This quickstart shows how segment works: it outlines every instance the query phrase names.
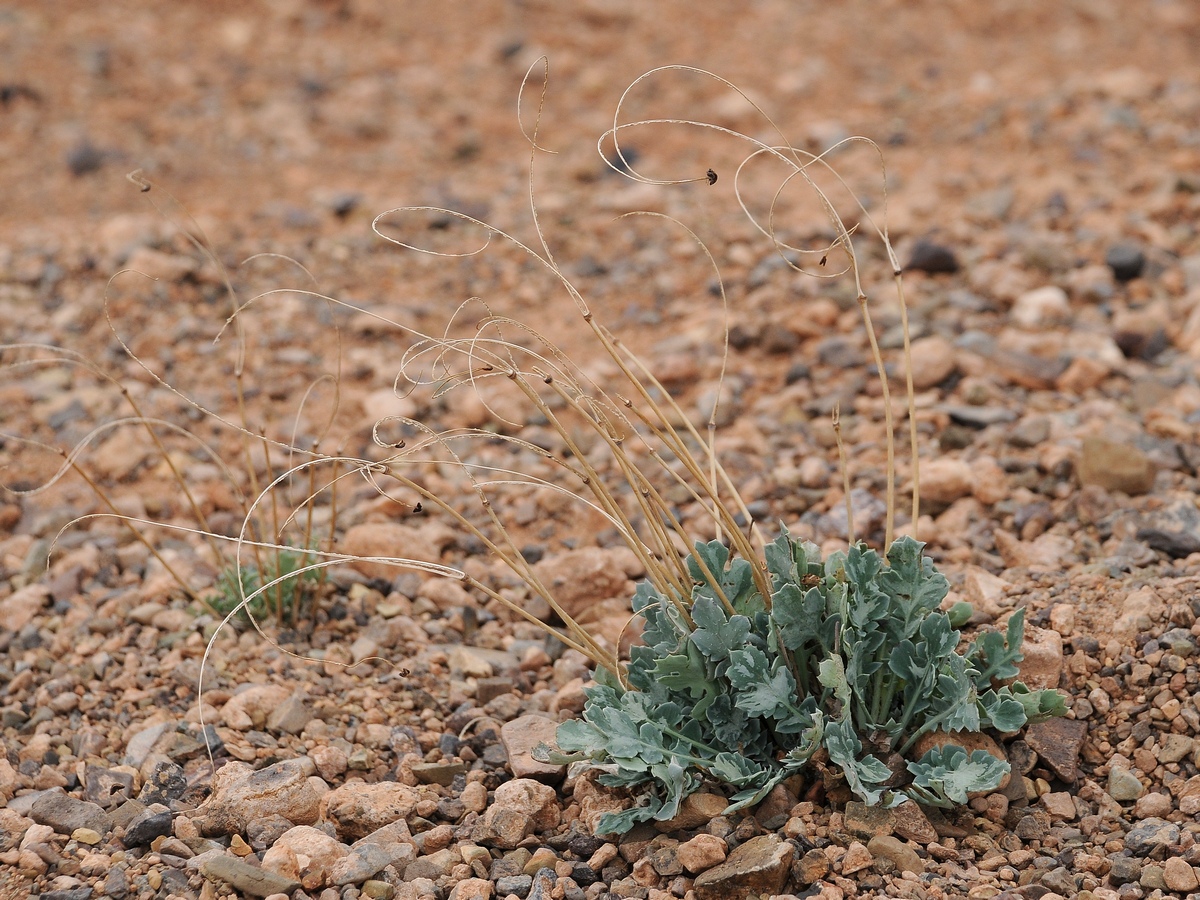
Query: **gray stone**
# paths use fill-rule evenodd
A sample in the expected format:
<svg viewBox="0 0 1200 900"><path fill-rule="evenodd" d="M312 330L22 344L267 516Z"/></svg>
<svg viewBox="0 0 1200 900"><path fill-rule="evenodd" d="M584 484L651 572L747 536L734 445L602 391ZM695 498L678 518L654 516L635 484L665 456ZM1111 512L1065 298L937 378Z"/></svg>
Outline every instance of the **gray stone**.
<svg viewBox="0 0 1200 900"><path fill-rule="evenodd" d="M1108 877L1114 888L1125 884L1136 883L1140 880L1142 865L1141 861L1133 857L1117 855L1110 858L1111 866Z"/></svg>
<svg viewBox="0 0 1200 900"><path fill-rule="evenodd" d="M45 891L40 894L40 900L89 900L93 895L93 889L88 886L83 886L79 887Z"/></svg>
<svg viewBox="0 0 1200 900"><path fill-rule="evenodd" d="M1043 886L1065 897L1072 897L1078 892L1078 886L1067 868L1058 866L1045 873L1040 879Z"/></svg>
<svg viewBox="0 0 1200 900"><path fill-rule="evenodd" d="M257 897L264 897L277 893L290 894L301 887L300 883L251 865L231 856L223 855L208 859L200 867L201 873L211 881L223 881L239 891Z"/></svg>
<svg viewBox="0 0 1200 900"><path fill-rule="evenodd" d="M105 895L116 900L122 900L129 893L129 885L127 876L122 868L114 866L109 871L103 883L102 889Z"/></svg>
<svg viewBox="0 0 1200 900"><path fill-rule="evenodd" d="M1138 882L1140 886L1152 891L1162 891L1166 889L1165 875L1163 867L1158 865L1145 865L1142 869L1141 875Z"/></svg>
<svg viewBox="0 0 1200 900"><path fill-rule="evenodd" d="M912 247L909 260L906 267L910 270L922 271L932 274L952 274L958 271L959 263L953 250L943 245L924 239L919 239Z"/></svg>
<svg viewBox="0 0 1200 900"><path fill-rule="evenodd" d="M314 717L314 713L310 706L306 703L303 696L298 694L292 694L270 713L267 719L266 726L269 731L286 733L295 735L301 733L308 724Z"/></svg>
<svg viewBox="0 0 1200 900"><path fill-rule="evenodd" d="M167 804L172 800L180 799L187 788L187 783L182 766L169 760L160 760L154 767L150 776L146 780L136 799L147 804Z"/></svg>
<svg viewBox="0 0 1200 900"><path fill-rule="evenodd" d="M399 844L389 848L381 844L368 843L354 846L349 854L339 860L331 867L330 876L332 883L339 886L362 883L390 865L402 871L415 857L415 851L410 844Z"/></svg>
<svg viewBox="0 0 1200 900"><path fill-rule="evenodd" d="M1179 827L1161 818L1149 818L1141 821L1125 835L1125 846L1128 851L1136 856L1145 857L1157 850L1165 848L1179 841L1180 834Z"/></svg>
<svg viewBox="0 0 1200 900"><path fill-rule="evenodd" d="M461 856L453 850L444 849L431 854L419 857L407 865L404 871L404 878L409 881L419 878L427 878L435 881L443 876L448 875L453 868L461 862Z"/></svg>
<svg viewBox="0 0 1200 900"><path fill-rule="evenodd" d="M1126 802L1138 800L1144 793L1145 789L1140 780L1132 772L1122 767L1112 767L1109 773L1107 789L1108 794L1115 800L1119 802Z"/></svg>
<svg viewBox="0 0 1200 900"><path fill-rule="evenodd" d="M161 722L150 726L137 733L127 742L123 764L139 769L163 734L175 727L174 723L166 722Z"/></svg>
<svg viewBox="0 0 1200 900"><path fill-rule="evenodd" d="M59 834L69 835L78 828L89 828L105 836L112 828L112 819L101 807L94 803L79 800L59 792L46 792L33 803L29 816L37 823L50 826Z"/></svg>
<svg viewBox="0 0 1200 900"><path fill-rule="evenodd" d="M526 897L532 888L533 882L533 876L521 874L501 877L495 880L495 888L498 895L504 896L515 894L521 897Z"/></svg>
<svg viewBox="0 0 1200 900"><path fill-rule="evenodd" d="M106 809L131 797L135 775L129 772L113 771L103 767L88 764L85 769L84 786L86 799Z"/></svg>
<svg viewBox="0 0 1200 900"><path fill-rule="evenodd" d="M1200 550L1200 513L1190 499L1175 500L1159 509L1146 512L1138 517L1136 537L1152 548L1173 558L1182 558Z"/></svg>
<svg viewBox="0 0 1200 900"><path fill-rule="evenodd" d="M171 811L164 805L155 803L137 815L125 826L123 842L127 848L147 846L157 837L171 834L173 818Z"/></svg>
<svg viewBox="0 0 1200 900"><path fill-rule="evenodd" d="M1117 243L1108 249L1105 256L1105 263L1111 270L1115 279L1123 282L1137 278L1142 274L1146 261L1145 255L1141 248L1135 245L1127 243Z"/></svg>
<svg viewBox="0 0 1200 900"><path fill-rule="evenodd" d="M723 863L700 874L694 881L694 889L698 900L743 900L755 894L779 894L790 872L795 852L794 847L773 833L752 838L734 849Z"/></svg>

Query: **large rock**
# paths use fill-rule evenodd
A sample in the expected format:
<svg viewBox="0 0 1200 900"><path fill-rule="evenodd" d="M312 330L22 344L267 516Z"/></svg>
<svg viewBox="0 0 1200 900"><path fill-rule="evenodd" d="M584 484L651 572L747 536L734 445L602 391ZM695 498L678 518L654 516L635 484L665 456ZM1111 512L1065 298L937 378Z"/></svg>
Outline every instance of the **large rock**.
<svg viewBox="0 0 1200 900"><path fill-rule="evenodd" d="M1145 453L1135 446L1120 443L1098 436L1090 436L1084 440L1078 466L1078 473L1081 484L1098 485L1110 491L1119 491L1131 495L1148 493L1154 486L1156 471L1154 463Z"/></svg>
<svg viewBox="0 0 1200 900"><path fill-rule="evenodd" d="M224 724L231 728L244 731L255 729L263 729L272 713L288 700L292 693L288 688L278 685L256 685L240 691L227 701L221 709L221 717Z"/></svg>
<svg viewBox="0 0 1200 900"><path fill-rule="evenodd" d="M920 469L920 493L922 500L939 507L944 507L963 497L971 495L974 484L974 477L971 466L965 461L947 458L941 458L923 462Z"/></svg>
<svg viewBox="0 0 1200 900"><path fill-rule="evenodd" d="M391 522L368 522L351 527L343 537L339 550L349 555L362 558L405 559L436 563L440 561L442 551L453 539L453 533L443 524L434 523L418 528ZM367 577L390 581L407 570L404 566L359 559L350 564Z"/></svg>
<svg viewBox="0 0 1200 900"><path fill-rule="evenodd" d="M934 387L942 382L957 370L956 350L949 340L937 334L912 341L911 354L913 361L913 382L915 390L922 391Z"/></svg>
<svg viewBox="0 0 1200 900"><path fill-rule="evenodd" d="M356 839L364 837L389 824L405 819L413 813L420 798L418 791L409 786L393 782L369 783L351 782L341 786L325 795L320 802L321 817L333 823L340 837Z"/></svg>
<svg viewBox="0 0 1200 900"><path fill-rule="evenodd" d="M272 847L267 850L262 860L262 868L282 876L299 880L307 891L317 890L329 884L331 871L338 862L350 854L351 849L319 829L305 825L290 829L278 838Z"/></svg>
<svg viewBox="0 0 1200 900"><path fill-rule="evenodd" d="M698 900L743 900L753 895L771 895L780 893L791 869L795 848L774 834L767 834L749 839L732 851L723 863L703 872L695 879L694 888Z"/></svg>
<svg viewBox="0 0 1200 900"><path fill-rule="evenodd" d="M868 842L867 849L874 858L884 858L892 861L900 871L909 872L920 875L924 872L924 864L919 854L905 843L895 837L887 835L881 835L873 838Z"/></svg>
<svg viewBox="0 0 1200 900"><path fill-rule="evenodd" d="M576 618L594 604L616 597L629 596L629 580L624 567L626 555L595 547L568 551L546 559L534 566L534 573L565 612Z"/></svg>
<svg viewBox="0 0 1200 900"><path fill-rule="evenodd" d="M544 781L553 782L561 780L565 773L565 766L540 762L531 755L534 748L542 743L557 749L556 738L558 722L543 716L532 714L518 717L504 724L501 728L500 737L507 753L509 766L515 778L533 778Z"/></svg>
<svg viewBox="0 0 1200 900"><path fill-rule="evenodd" d="M86 801L82 801L55 790L43 793L32 805L29 816L34 822L51 827L57 834L68 835L80 828L89 828L103 836L111 831L113 824L112 819L99 805Z"/></svg>
<svg viewBox="0 0 1200 900"><path fill-rule="evenodd" d="M488 809L476 830L475 839L482 843L487 843L502 849L514 849L528 836L554 828L558 824L561 814L555 789L532 779L516 779L499 786L495 791L493 804Z"/></svg>
<svg viewBox="0 0 1200 900"><path fill-rule="evenodd" d="M246 763L228 763L213 776L213 794L200 809L202 814L197 823L202 834L209 836L243 833L250 822L269 817L281 817L295 824L311 825L317 821L321 797L308 778L315 772L314 764L306 756L296 759L282 761L254 772Z"/></svg>

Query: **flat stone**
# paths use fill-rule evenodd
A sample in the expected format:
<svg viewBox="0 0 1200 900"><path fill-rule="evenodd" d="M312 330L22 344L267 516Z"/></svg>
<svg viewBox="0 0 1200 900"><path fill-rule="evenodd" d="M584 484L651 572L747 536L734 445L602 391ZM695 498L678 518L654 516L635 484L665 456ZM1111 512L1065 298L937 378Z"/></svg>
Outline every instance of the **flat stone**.
<svg viewBox="0 0 1200 900"><path fill-rule="evenodd" d="M57 791L45 793L34 802L29 812L29 817L35 822L52 827L57 834L69 835L79 828L89 828L103 835L112 830L112 819L101 807L94 803L79 800Z"/></svg>
<svg viewBox="0 0 1200 900"><path fill-rule="evenodd" d="M756 894L779 894L790 872L795 851L793 845L782 840L773 833L752 838L740 845L731 852L724 863L709 869L696 877L693 885L698 900L742 900Z"/></svg>
<svg viewBox="0 0 1200 900"><path fill-rule="evenodd" d="M1026 730L1025 741L1044 763L1065 783L1072 784L1077 780L1079 755L1087 732L1087 721L1062 718L1055 718L1031 725Z"/></svg>
<svg viewBox="0 0 1200 900"><path fill-rule="evenodd" d="M201 873L211 881L221 881L246 894L258 897L266 897L272 894L290 894L301 888L300 882L281 876L244 862L231 856L220 855L206 860L200 866Z"/></svg>
<svg viewBox="0 0 1200 900"><path fill-rule="evenodd" d="M85 768L84 787L86 799L104 808L108 808L131 797L135 773L127 771L115 771L102 767L88 764Z"/></svg>
<svg viewBox="0 0 1200 900"><path fill-rule="evenodd" d="M99 843L104 838L100 833L91 828L81 827L74 830L71 835L72 839L81 843L89 845L94 845Z"/></svg>
<svg viewBox="0 0 1200 900"><path fill-rule="evenodd" d="M1047 792L1039 798L1042 805L1053 818L1068 821L1073 820L1077 814L1073 796L1067 792Z"/></svg>
<svg viewBox="0 0 1200 900"><path fill-rule="evenodd" d="M329 876L330 882L335 885L359 884L369 879L390 865L401 871L416 858L416 850L409 844L397 844L390 847L380 843L365 843L359 842L351 848L350 852L331 866Z"/></svg>
<svg viewBox="0 0 1200 900"><path fill-rule="evenodd" d="M515 778L532 778L549 782L556 782L562 779L566 770L566 766L540 762L532 757L532 749L543 743L557 751L556 737L558 724L556 720L537 715L524 715L503 724L501 728L500 737L508 756L508 764Z"/></svg>
<svg viewBox="0 0 1200 900"><path fill-rule="evenodd" d="M1157 755L1160 763L1167 763L1178 762L1193 754L1196 744L1196 739L1182 734L1169 733L1163 739Z"/></svg>
<svg viewBox="0 0 1200 900"><path fill-rule="evenodd" d="M889 811L893 821L893 830L898 837L924 845L928 845L938 839L938 834L926 815L919 805L911 801L906 801Z"/></svg>
<svg viewBox="0 0 1200 900"><path fill-rule="evenodd" d="M867 847L858 841L852 841L841 861L841 871L844 876L848 876L870 867L874 859Z"/></svg>
<svg viewBox="0 0 1200 900"><path fill-rule="evenodd" d="M139 769L164 733L175 728L174 722L159 722L140 731L127 741L123 764Z"/></svg>
<svg viewBox="0 0 1200 900"><path fill-rule="evenodd" d="M302 694L293 693L271 712L266 721L266 726L269 731L296 735L301 733L315 715L312 709L307 703Z"/></svg>
<svg viewBox="0 0 1200 900"><path fill-rule="evenodd" d="M844 829L850 835L867 840L878 835L892 834L896 823L891 811L879 806L869 806L861 801L853 800L846 803L844 811Z"/></svg>
<svg viewBox="0 0 1200 900"><path fill-rule="evenodd" d="M436 784L447 787L453 784L454 778L469 771L469 765L462 762L456 763L415 763L410 768L417 780L423 784Z"/></svg>
<svg viewBox="0 0 1200 900"><path fill-rule="evenodd" d="M894 863L899 870L920 875L924 872L924 862L914 849L893 836L881 835L873 838L867 843L867 849L873 857L889 859Z"/></svg>
<svg viewBox="0 0 1200 900"><path fill-rule="evenodd" d="M1018 418L1017 413L1004 407L990 407L967 405L948 405L943 407L943 411L956 423L970 427L983 428L992 425L1011 422Z"/></svg>

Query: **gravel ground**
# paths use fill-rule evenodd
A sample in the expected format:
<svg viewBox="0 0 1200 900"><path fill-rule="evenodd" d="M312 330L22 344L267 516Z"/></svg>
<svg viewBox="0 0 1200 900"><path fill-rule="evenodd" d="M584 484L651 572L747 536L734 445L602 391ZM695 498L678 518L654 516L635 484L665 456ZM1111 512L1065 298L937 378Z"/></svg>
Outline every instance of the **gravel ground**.
<svg viewBox="0 0 1200 900"><path fill-rule="evenodd" d="M0 7L0 179L0 336L7 344L0 390L0 466L10 493L0 510L0 896L58 898L587 898L908 897L1139 898L1200 895L1200 512L1197 508L1200 332L1200 12L1190 2L829 6L810 4L478 4L468 22L430 4L314 3L149 6L62 4ZM582 706L587 660L456 579L369 562L336 565L298 621L226 626L172 577L201 593L217 584L227 549L195 532L237 535L250 497L301 456L266 449L257 437L375 460L371 423L398 414L441 428L485 427L561 453L548 421L493 386L397 395L392 386L415 328L437 335L452 317L467 334L486 313L470 296L547 334L597 382L615 379L565 291L527 256L499 242L469 259L413 255L371 233L372 216L399 205L452 206L535 244L528 208L528 149L515 112L523 72L548 54L549 85L534 192L543 228L563 272L701 424L722 385L717 448L755 516L832 547L845 543L846 513L831 411L840 406L857 534L883 540L885 412L851 282L792 272L743 218L732 186L745 146L676 125L631 134L636 167L689 184L644 186L608 170L594 148L627 84L658 64L700 64L746 88L797 146L815 152L850 134L870 135L886 150L889 230L903 264L914 333L924 512L915 529L982 628L1027 609L1026 682L1065 692L1071 715L1001 740L1015 777L955 816L909 808L886 814L826 796L822 782L788 782L751 812L725 817L722 797L698 793L670 825L608 840L592 829L615 799L585 774L534 762L529 748ZM492 495L521 553L607 641L621 642L638 563L601 519L565 496L513 485ZM312 503L312 535L348 555L407 555L461 569L537 616L549 611L451 517L355 477ZM772 139L753 109L709 79L664 72L632 96L629 115L701 118ZM899 317L883 252L863 242L864 280L895 391L901 386ZM464 447L465 460L562 482L560 469L531 449L493 439ZM387 235L450 251L473 247L454 219L395 217L379 226ZM478 524L486 521L459 467L415 463L419 484ZM662 219L614 219L639 208L676 216L711 246L729 295L730 349L722 376L722 317L711 268L684 232ZM829 239L816 209L786 194L776 215L782 233L804 243ZM878 213L877 161L854 148L832 158ZM243 413L237 407L238 343L222 278L220 260L243 302L269 290L244 311ZM740 184L752 209L765 216L777 182L751 171ZM183 237L170 191L207 235L215 261ZM310 491L305 475L274 491L285 514ZM678 514L707 538L702 513L681 493ZM160 418L161 451L129 415ZM143 519L148 547L111 514ZM138 167L155 187L144 195L122 175ZM538 82L521 110L531 129ZM53 478L73 446L77 468ZM305 540L306 513L286 533Z"/></svg>

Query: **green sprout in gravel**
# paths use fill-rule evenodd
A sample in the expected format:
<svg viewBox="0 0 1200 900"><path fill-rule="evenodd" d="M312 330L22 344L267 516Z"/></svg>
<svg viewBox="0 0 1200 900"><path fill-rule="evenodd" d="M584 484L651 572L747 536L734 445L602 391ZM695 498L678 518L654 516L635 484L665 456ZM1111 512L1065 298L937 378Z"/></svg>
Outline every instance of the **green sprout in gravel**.
<svg viewBox="0 0 1200 900"><path fill-rule="evenodd" d="M302 618L303 604L313 602L324 579L323 570L314 566L317 560L312 552L281 548L270 555L264 555L264 568L262 573L252 561L239 566L232 562L222 571L216 583L217 596L208 598L209 603L223 618L236 610L239 620L248 623L273 617L276 621L293 623Z"/></svg>

